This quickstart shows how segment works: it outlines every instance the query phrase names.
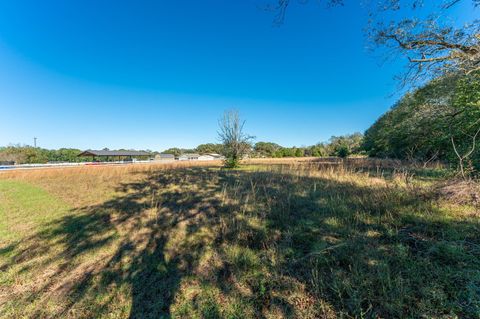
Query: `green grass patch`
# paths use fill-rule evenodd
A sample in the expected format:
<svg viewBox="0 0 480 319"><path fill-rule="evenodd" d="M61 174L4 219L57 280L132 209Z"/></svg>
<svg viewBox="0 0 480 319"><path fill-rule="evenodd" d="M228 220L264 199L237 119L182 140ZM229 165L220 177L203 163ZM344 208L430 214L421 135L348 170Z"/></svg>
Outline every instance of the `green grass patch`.
<svg viewBox="0 0 480 319"><path fill-rule="evenodd" d="M57 199L72 192L78 176L61 176L65 188L54 195L23 181L0 181L0 232L4 244L0 248L1 264L0 317L149 318L334 318L343 317L372 318L480 318L480 243L478 215L469 207L447 202L432 193L432 186L442 175L428 174L428 183L420 176L406 182L394 176L380 177L369 173L323 170L316 167L299 167L256 165L233 170L200 167L151 171L142 178L120 180L115 189L96 187L96 176L88 176L91 185L83 198L94 198L93 202L73 210Z"/></svg>
<svg viewBox="0 0 480 319"><path fill-rule="evenodd" d="M65 203L49 193L43 189L22 181L8 180L0 180L0 237L4 244L13 241L21 239L24 236L34 232L40 227L59 217L68 214L69 208Z"/></svg>

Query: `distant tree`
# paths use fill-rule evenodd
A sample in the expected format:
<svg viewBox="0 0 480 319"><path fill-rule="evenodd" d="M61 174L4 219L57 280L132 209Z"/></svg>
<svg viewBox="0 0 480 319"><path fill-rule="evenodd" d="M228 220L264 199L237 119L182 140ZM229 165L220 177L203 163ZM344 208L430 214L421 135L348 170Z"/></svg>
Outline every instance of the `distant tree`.
<svg viewBox="0 0 480 319"><path fill-rule="evenodd" d="M20 152L17 151L17 148L10 146L8 147L1 147L0 150L0 161L12 161L18 164L25 163L25 155Z"/></svg>
<svg viewBox="0 0 480 319"><path fill-rule="evenodd" d="M305 154L305 150L302 148L296 148L295 151L295 157L304 157Z"/></svg>
<svg viewBox="0 0 480 319"><path fill-rule="evenodd" d="M273 155L274 158L280 158L284 157L284 148L279 148L281 149L276 150Z"/></svg>
<svg viewBox="0 0 480 319"><path fill-rule="evenodd" d="M283 157L295 157L296 149L294 148L283 148L282 153L283 153Z"/></svg>
<svg viewBox="0 0 480 319"><path fill-rule="evenodd" d="M167 154L171 154L175 156L180 156L182 154L182 150L179 148L170 148L168 149L163 151L162 153Z"/></svg>
<svg viewBox="0 0 480 319"><path fill-rule="evenodd" d="M181 154L190 153L195 153L196 151L196 149L188 149L178 148L174 147L176 148L170 148L166 150L165 150L161 153L167 154L171 154L175 156L180 156Z"/></svg>
<svg viewBox="0 0 480 319"><path fill-rule="evenodd" d="M208 154L210 153L223 154L223 145L221 144L208 143L206 144L201 144L197 146L196 151L197 152L200 154Z"/></svg>
<svg viewBox="0 0 480 319"><path fill-rule="evenodd" d="M351 154L348 145L344 144L339 144L341 145L338 145L335 151L335 155L339 156L337 157L345 158L349 156Z"/></svg>
<svg viewBox="0 0 480 319"><path fill-rule="evenodd" d="M353 133L355 134L340 136L331 136L330 142L328 146L330 155L342 157L346 157L351 154L357 154L361 153L362 146L363 142L363 135L360 133Z"/></svg>
<svg viewBox="0 0 480 319"><path fill-rule="evenodd" d="M50 162L75 162L84 161L87 159L83 158L79 158L78 156L81 152L80 150L71 148L59 148L61 149L49 151L51 152L50 153L48 160Z"/></svg>
<svg viewBox="0 0 480 319"><path fill-rule="evenodd" d="M218 135L223 144L225 158L225 167L232 168L238 167L241 159L245 156L250 149L253 137L244 132L244 127L245 121L241 121L238 111L231 110L225 112L223 116L219 121L219 128Z"/></svg>
<svg viewBox="0 0 480 319"><path fill-rule="evenodd" d="M319 144L312 146L308 148L309 152L309 156L318 157L324 157L329 155L326 146L323 144L319 143Z"/></svg>
<svg viewBox="0 0 480 319"><path fill-rule="evenodd" d="M33 147L29 146L27 146L20 149L19 150L20 152L23 156L25 163L47 163L49 159L49 154L48 150Z"/></svg>
<svg viewBox="0 0 480 319"><path fill-rule="evenodd" d="M263 157L274 157L276 152L282 148L280 145L274 143L268 142L257 142L254 147L254 150L256 154L256 156Z"/></svg>

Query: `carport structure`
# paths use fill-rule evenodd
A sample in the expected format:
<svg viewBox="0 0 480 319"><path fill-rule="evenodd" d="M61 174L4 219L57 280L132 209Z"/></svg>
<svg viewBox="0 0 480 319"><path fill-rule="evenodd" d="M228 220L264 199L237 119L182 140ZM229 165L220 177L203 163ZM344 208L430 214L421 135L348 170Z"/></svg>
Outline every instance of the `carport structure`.
<svg viewBox="0 0 480 319"><path fill-rule="evenodd" d="M96 157L103 158L107 161L111 158L115 159L117 156L119 161L123 158L127 158L131 160L138 157L143 158L147 158L151 156L151 154L147 152L141 151L119 150L120 151L102 150L86 150L78 155L78 157L92 157L92 161L95 161Z"/></svg>

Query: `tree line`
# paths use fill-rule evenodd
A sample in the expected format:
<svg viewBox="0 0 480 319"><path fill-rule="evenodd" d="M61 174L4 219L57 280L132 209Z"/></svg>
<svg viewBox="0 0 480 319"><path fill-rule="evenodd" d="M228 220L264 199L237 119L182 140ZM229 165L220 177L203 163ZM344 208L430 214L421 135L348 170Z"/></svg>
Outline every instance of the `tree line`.
<svg viewBox="0 0 480 319"><path fill-rule="evenodd" d="M470 175L480 169L480 151L477 144L480 139L480 72L474 72L466 75L462 73L451 74L434 79L424 86L412 92L408 93L395 104L392 109L379 118L365 133L363 148L368 155L374 157L385 157L421 161L425 163L435 160L440 160L456 166L463 177Z"/></svg>
<svg viewBox="0 0 480 319"><path fill-rule="evenodd" d="M301 146L285 147L273 142L267 142L261 141L254 143L245 142L243 155L251 157L260 158L304 157L327 157L331 156L346 157L352 155L364 155L366 154L362 147L363 143L363 136L360 132L341 136L332 136L328 142L315 144L310 146ZM213 153L226 155L226 145L219 143L199 144L196 148L187 149L183 148L169 148L161 153L172 154L176 156L187 153L209 154Z"/></svg>
<svg viewBox="0 0 480 319"><path fill-rule="evenodd" d="M12 163L19 164L32 164L59 163L70 162L68 163L87 162L91 162L93 157L87 156L77 156L83 152L80 149L72 148L48 149L26 145L10 145L5 147L0 147L0 164L8 164ZM112 161L117 159L116 158L102 159ZM109 150L107 147L102 150ZM154 151L151 155L155 155Z"/></svg>
<svg viewBox="0 0 480 319"><path fill-rule="evenodd" d="M272 142L258 142L253 144L249 143L245 143L245 155L252 157L271 157L275 158L290 157L323 157L334 156L345 157L351 155L355 155L366 154L362 149L363 134L358 133L341 136L333 136L327 143L320 143L311 146L291 147L285 147ZM80 149L72 148L48 149L24 145L12 145L4 147L0 147L0 162L14 162L18 164L44 163L55 162L87 162L92 160L92 157L77 157L82 152ZM161 152L155 151L150 151L153 157L158 154L162 153L171 154L178 156L188 153L228 155L224 144L216 143L199 144L196 148L170 148Z"/></svg>
<svg viewBox="0 0 480 319"><path fill-rule="evenodd" d="M49 163L47 162L82 162L91 161L91 157L77 157L81 152L81 150L73 148L62 148L55 150L46 149L42 148L25 145L11 145L4 147L0 147L0 162L14 162L18 164Z"/></svg>
<svg viewBox="0 0 480 319"><path fill-rule="evenodd" d="M346 157L352 155L366 155L362 148L363 140L363 135L360 133L351 134L342 136L332 136L328 142L315 144L316 145L297 147L284 147L275 143L267 142L257 142L253 147L251 153L253 157L271 157L275 158L290 157L327 157L331 156L342 157Z"/></svg>

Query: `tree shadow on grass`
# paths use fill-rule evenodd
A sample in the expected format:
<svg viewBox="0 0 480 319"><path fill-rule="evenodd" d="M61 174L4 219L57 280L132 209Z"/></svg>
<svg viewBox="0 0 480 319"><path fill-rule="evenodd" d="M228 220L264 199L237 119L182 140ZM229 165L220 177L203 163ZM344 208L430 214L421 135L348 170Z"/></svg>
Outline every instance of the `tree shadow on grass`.
<svg viewBox="0 0 480 319"><path fill-rule="evenodd" d="M15 266L25 272L52 270L27 293L17 293L18 302L37 302L33 315L43 317L98 317L111 313L132 318L190 317L194 315L205 317L330 317L343 316L374 317L437 316L445 314L471 316L480 310L480 300L477 294L480 280L478 223L470 221L454 222L440 218L442 212L427 198L401 190L332 179L302 176L286 172L221 171L203 168L189 168L162 171L148 175L143 181L120 185L117 197L101 204L84 208L54 222L16 247L10 263L1 267L4 272ZM58 308L43 308L49 299L62 297L62 301Z"/></svg>

